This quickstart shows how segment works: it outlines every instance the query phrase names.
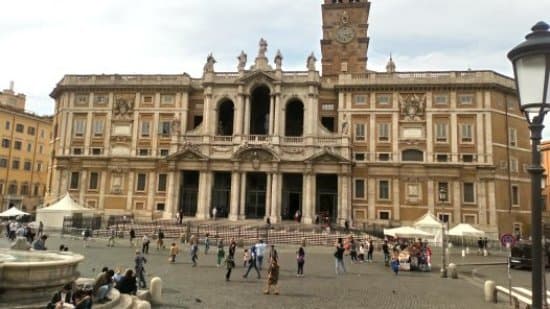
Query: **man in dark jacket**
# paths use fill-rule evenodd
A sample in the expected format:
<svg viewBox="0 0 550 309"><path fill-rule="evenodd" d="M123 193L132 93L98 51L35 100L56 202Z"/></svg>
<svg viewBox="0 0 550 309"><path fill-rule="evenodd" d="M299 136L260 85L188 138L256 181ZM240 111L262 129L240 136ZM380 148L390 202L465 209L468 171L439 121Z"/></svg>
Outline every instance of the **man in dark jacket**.
<svg viewBox="0 0 550 309"><path fill-rule="evenodd" d="M62 301L63 303L70 304L74 304L72 289L72 283L67 283L69 284L64 285L62 289L54 294L50 302L47 306L48 309L52 309L56 307L56 305Z"/></svg>
<svg viewBox="0 0 550 309"><path fill-rule="evenodd" d="M116 285L116 287L120 292L121 293L126 294L130 294L135 295L137 291L137 287L136 276L135 278L134 273L131 269L127 269L125 273L125 274Z"/></svg>
<svg viewBox="0 0 550 309"><path fill-rule="evenodd" d="M99 303L110 301L110 300L107 296L113 286L113 280L114 272L111 268L108 271L100 275L98 279L96 281L93 290L95 295Z"/></svg>

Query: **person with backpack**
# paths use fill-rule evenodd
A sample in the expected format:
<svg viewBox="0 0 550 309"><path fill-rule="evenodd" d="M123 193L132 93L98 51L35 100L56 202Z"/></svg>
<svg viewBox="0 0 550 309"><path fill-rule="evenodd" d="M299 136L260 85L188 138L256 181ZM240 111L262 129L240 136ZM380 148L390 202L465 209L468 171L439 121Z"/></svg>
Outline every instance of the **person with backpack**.
<svg viewBox="0 0 550 309"><path fill-rule="evenodd" d="M258 268L256 264L256 256L257 258L256 252L256 248L253 244L250 249L250 258L248 262L248 268L246 272L243 276L243 278L247 278L248 274L253 267L256 270L257 274L257 278L260 279L260 273Z"/></svg>
<svg viewBox="0 0 550 309"><path fill-rule="evenodd" d="M231 242L228 249L228 254L225 260L226 269L227 269L225 277L226 281L230 281L230 279L231 273L233 268L235 268L235 257L234 257L236 249L236 244L235 242Z"/></svg>
<svg viewBox="0 0 550 309"><path fill-rule="evenodd" d="M338 238L338 240L335 246L336 250L334 254L335 260L335 267L336 275L338 275L341 273L345 273L346 271L343 258L345 249L344 248L343 242L342 238Z"/></svg>

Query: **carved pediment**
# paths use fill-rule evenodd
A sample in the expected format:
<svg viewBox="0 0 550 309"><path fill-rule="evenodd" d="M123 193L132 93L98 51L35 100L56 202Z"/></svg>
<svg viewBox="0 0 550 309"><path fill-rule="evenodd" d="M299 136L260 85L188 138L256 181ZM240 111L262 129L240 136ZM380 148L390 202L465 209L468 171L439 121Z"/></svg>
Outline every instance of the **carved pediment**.
<svg viewBox="0 0 550 309"><path fill-rule="evenodd" d="M325 162L330 163L335 163L350 162L349 160L339 155L328 150L323 150L311 156L305 160L306 162L317 163L321 163Z"/></svg>
<svg viewBox="0 0 550 309"><path fill-rule="evenodd" d="M198 150L193 147L185 147L180 150L179 151L168 156L165 158L169 161L178 161L182 160L189 161L203 161L208 160L208 157Z"/></svg>
<svg viewBox="0 0 550 309"><path fill-rule="evenodd" d="M266 162L279 161L278 157L272 150L262 147L242 147L233 155L234 159L245 162Z"/></svg>
<svg viewBox="0 0 550 309"><path fill-rule="evenodd" d="M276 80L276 78L272 73L264 71L253 71L249 72L239 79L240 81L244 83L248 83L252 81L257 82L266 82L270 83Z"/></svg>

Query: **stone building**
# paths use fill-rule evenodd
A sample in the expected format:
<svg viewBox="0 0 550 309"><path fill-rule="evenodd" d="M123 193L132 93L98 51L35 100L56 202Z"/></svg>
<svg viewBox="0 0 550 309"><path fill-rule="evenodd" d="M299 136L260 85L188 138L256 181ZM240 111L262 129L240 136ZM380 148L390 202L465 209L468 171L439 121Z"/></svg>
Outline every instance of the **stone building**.
<svg viewBox="0 0 550 309"><path fill-rule="evenodd" d="M52 118L39 116L25 111L26 95L15 93L12 81L9 88L0 92L0 136L1 140L0 151L0 212L14 206L29 212L34 211L38 205L42 203L46 187L50 157L50 143Z"/></svg>
<svg viewBox="0 0 550 309"><path fill-rule="evenodd" d="M208 218L216 206L218 216L235 220L250 219L291 220L299 209L304 223L313 223L318 216L339 224L410 222L430 211L451 224L462 222L472 223L490 232L510 232L515 227L529 232L529 179L524 166L529 160L528 128L517 107L513 79L490 71L399 72L391 57L384 73L366 70L368 43L367 29L370 4L367 0L326 1L322 6L323 25L321 75L313 53L306 58L304 71L284 71L282 52L276 51L272 63L267 57L267 42L262 39L255 60L247 66L247 53L240 53L235 72L217 72L213 55L207 57L202 77L194 78L187 74L159 75L65 75L50 95L56 100L54 164L50 194L52 200L68 191L82 203L110 214L131 214L141 218L173 218L177 212L201 219Z"/></svg>

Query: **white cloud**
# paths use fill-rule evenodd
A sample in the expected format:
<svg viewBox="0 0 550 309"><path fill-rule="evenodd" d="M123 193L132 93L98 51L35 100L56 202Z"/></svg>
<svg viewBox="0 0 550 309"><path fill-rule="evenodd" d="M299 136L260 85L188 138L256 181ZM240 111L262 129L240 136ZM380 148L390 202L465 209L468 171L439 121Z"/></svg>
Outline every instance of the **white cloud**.
<svg viewBox="0 0 550 309"><path fill-rule="evenodd" d="M242 49L249 54L249 62L256 55L258 39L263 36L268 42L270 59L278 48L284 55L284 68L288 70L304 69L306 56L313 50L320 60L321 18L321 0L264 0L260 1L240 0L185 0L148 1L144 0L58 0L54 1L20 0L3 3L0 13L0 87L6 87L11 79L16 81L16 91L27 93L29 109L40 114L52 114L54 102L47 96L64 74L125 73L189 73L193 76L200 76L206 55L212 51L218 62L215 70L223 71L236 70L236 57ZM448 0L372 0L369 22L369 69L383 70L390 52L394 55L398 70L443 70L492 69L511 76L511 67L505 55L507 51L520 42L534 23L547 17L550 10L550 1L540 0Z"/></svg>

